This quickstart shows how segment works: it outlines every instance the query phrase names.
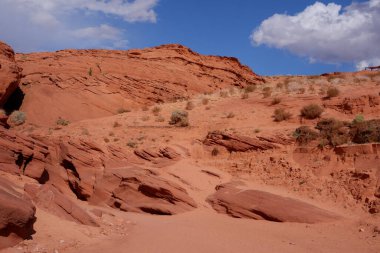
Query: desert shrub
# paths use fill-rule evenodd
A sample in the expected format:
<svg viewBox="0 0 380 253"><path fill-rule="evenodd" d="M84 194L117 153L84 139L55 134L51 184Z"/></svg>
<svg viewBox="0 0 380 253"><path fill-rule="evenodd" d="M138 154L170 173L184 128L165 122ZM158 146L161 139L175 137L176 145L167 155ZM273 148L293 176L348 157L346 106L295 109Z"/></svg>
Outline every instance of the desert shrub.
<svg viewBox="0 0 380 253"><path fill-rule="evenodd" d="M254 92L256 89L256 85L251 84L251 85L246 86L244 90L244 92L249 93Z"/></svg>
<svg viewBox="0 0 380 253"><path fill-rule="evenodd" d="M66 126L70 124L70 121L66 120L62 118L59 118L56 122L57 125Z"/></svg>
<svg viewBox="0 0 380 253"><path fill-rule="evenodd" d="M349 123L330 118L331 119L322 119L317 123L316 127L320 132L321 139L324 140L330 145L335 147L336 146L341 145L350 141L349 131L348 126L349 128Z"/></svg>
<svg viewBox="0 0 380 253"><path fill-rule="evenodd" d="M89 68L88 73L89 76L92 76L93 72L92 68Z"/></svg>
<svg viewBox="0 0 380 253"><path fill-rule="evenodd" d="M121 127L122 126L119 122L115 121L113 125L114 128Z"/></svg>
<svg viewBox="0 0 380 253"><path fill-rule="evenodd" d="M373 119L375 120L371 120L365 121L352 123L351 125L350 134L353 142L361 144L361 143L380 142L380 119Z"/></svg>
<svg viewBox="0 0 380 253"><path fill-rule="evenodd" d="M352 123L355 123L353 124L358 123L365 121L364 120L364 116L360 114L356 115Z"/></svg>
<svg viewBox="0 0 380 253"><path fill-rule="evenodd" d="M211 152L212 157L213 156L217 156L219 153L219 151L215 146Z"/></svg>
<svg viewBox="0 0 380 253"><path fill-rule="evenodd" d="M271 104L272 105L276 105L280 103L281 103L281 99L277 97L276 97L272 99Z"/></svg>
<svg viewBox="0 0 380 253"><path fill-rule="evenodd" d="M323 111L323 108L316 104L310 104L306 106L304 106L301 110L301 116L307 119L314 119L319 118Z"/></svg>
<svg viewBox="0 0 380 253"><path fill-rule="evenodd" d="M173 112L172 113L169 123L171 125L173 125L181 127L185 127L189 125L188 114L186 111L183 111L177 110Z"/></svg>
<svg viewBox="0 0 380 253"><path fill-rule="evenodd" d="M235 94L235 88L234 87L230 87L229 89L229 93L231 96Z"/></svg>
<svg viewBox="0 0 380 253"><path fill-rule="evenodd" d="M130 112L130 110L128 109L123 108L119 108L117 111L118 115L119 114Z"/></svg>
<svg viewBox="0 0 380 253"><path fill-rule="evenodd" d="M193 102L192 101L188 101L185 108L186 110L190 110L194 109L195 106Z"/></svg>
<svg viewBox="0 0 380 253"><path fill-rule="evenodd" d="M160 115L154 120L157 122L164 122L165 120L166 119L162 116Z"/></svg>
<svg viewBox="0 0 380 253"><path fill-rule="evenodd" d="M242 100L243 99L248 99L249 97L249 93L245 92L241 95Z"/></svg>
<svg viewBox="0 0 380 253"><path fill-rule="evenodd" d="M263 97L265 98L270 97L272 93L272 89L269 87L265 87L263 90Z"/></svg>
<svg viewBox="0 0 380 253"><path fill-rule="evenodd" d="M284 87L284 83L282 82L280 82L276 84L276 88L281 89Z"/></svg>
<svg viewBox="0 0 380 253"><path fill-rule="evenodd" d="M126 145L131 148L137 148L138 145L135 141L131 140L129 141L128 142Z"/></svg>
<svg viewBox="0 0 380 253"><path fill-rule="evenodd" d="M236 115L232 112L229 112L226 117L229 118L234 118L235 116Z"/></svg>
<svg viewBox="0 0 380 253"><path fill-rule="evenodd" d="M292 115L291 113L287 111L283 108L279 108L275 110L273 115L274 121L279 122L290 119Z"/></svg>
<svg viewBox="0 0 380 253"><path fill-rule="evenodd" d="M258 128L257 127L254 131L254 133L259 133L261 130Z"/></svg>
<svg viewBox="0 0 380 253"><path fill-rule="evenodd" d="M155 106L154 108L153 106L152 113L156 116L158 116L161 111L161 108L157 106Z"/></svg>
<svg viewBox="0 0 380 253"><path fill-rule="evenodd" d="M208 98L204 98L203 97L202 102L203 105L207 105L209 103L209 99Z"/></svg>
<svg viewBox="0 0 380 253"><path fill-rule="evenodd" d="M311 129L307 126L301 126L294 131L293 136L299 144L306 144L312 141L317 139L319 136L318 132L315 131Z"/></svg>
<svg viewBox="0 0 380 253"><path fill-rule="evenodd" d="M228 97L228 92L226 91L220 91L220 97L224 98Z"/></svg>
<svg viewBox="0 0 380 253"><path fill-rule="evenodd" d="M25 112L19 111L15 110L17 111L13 111L9 116L8 120L11 124L16 126L24 124L26 119L26 115Z"/></svg>
<svg viewBox="0 0 380 253"><path fill-rule="evenodd" d="M109 143L111 141L106 137L103 138L104 142Z"/></svg>
<svg viewBox="0 0 380 253"><path fill-rule="evenodd" d="M326 94L328 99L329 98L336 97L338 96L340 92L338 88L334 87L330 87L329 89L328 87Z"/></svg>

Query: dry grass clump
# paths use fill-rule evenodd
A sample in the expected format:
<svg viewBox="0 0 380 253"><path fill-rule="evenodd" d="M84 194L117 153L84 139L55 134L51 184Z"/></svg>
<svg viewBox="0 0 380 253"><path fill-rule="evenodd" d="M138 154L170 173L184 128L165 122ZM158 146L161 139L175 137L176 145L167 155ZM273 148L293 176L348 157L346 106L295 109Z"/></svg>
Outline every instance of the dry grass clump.
<svg viewBox="0 0 380 253"><path fill-rule="evenodd" d="M301 110L301 117L308 119L314 119L319 118L323 111L324 111L322 107L316 104L310 104L306 106L304 106Z"/></svg>
<svg viewBox="0 0 380 253"><path fill-rule="evenodd" d="M340 93L339 89L335 87L329 87L327 90L326 94L328 99L329 98L337 97Z"/></svg>
<svg viewBox="0 0 380 253"><path fill-rule="evenodd" d="M229 94L227 91L220 91L220 97L225 98L227 98Z"/></svg>
<svg viewBox="0 0 380 253"><path fill-rule="evenodd" d="M263 97L265 98L270 97L272 93L272 89L269 87L265 87L263 90Z"/></svg>
<svg viewBox="0 0 380 253"><path fill-rule="evenodd" d="M164 122L165 120L166 119L162 116L160 115L159 114L155 120L157 122Z"/></svg>
<svg viewBox="0 0 380 253"><path fill-rule="evenodd" d="M244 88L244 92L249 93L254 92L256 89L256 85L250 84L252 85L249 85Z"/></svg>
<svg viewBox="0 0 380 253"><path fill-rule="evenodd" d="M117 110L117 114L121 114L126 113L132 111L130 109L120 108Z"/></svg>
<svg viewBox="0 0 380 253"><path fill-rule="evenodd" d="M279 108L275 110L273 116L275 122L279 122L287 120L291 118L292 114L284 109L285 108Z"/></svg>
<svg viewBox="0 0 380 253"><path fill-rule="evenodd" d="M235 116L236 115L232 112L229 112L226 117L229 118L234 118Z"/></svg>
<svg viewBox="0 0 380 253"><path fill-rule="evenodd" d="M305 126L301 126L294 131L293 136L299 144L307 144L312 141L317 139L319 136L318 132L315 131L310 128L311 127Z"/></svg>
<svg viewBox="0 0 380 253"><path fill-rule="evenodd" d="M157 106L153 107L152 111L153 115L158 116L161 111L161 108Z"/></svg>
<svg viewBox="0 0 380 253"><path fill-rule="evenodd" d="M59 118L56 122L57 125L66 126L70 124L70 121L64 119L60 117Z"/></svg>
<svg viewBox="0 0 380 253"><path fill-rule="evenodd" d="M282 100L281 99L281 98L276 97L272 99L271 104L271 105L275 105L280 104Z"/></svg>
<svg viewBox="0 0 380 253"><path fill-rule="evenodd" d="M186 127L189 125L188 112L179 110L173 111L169 122L170 125L174 125L180 127Z"/></svg>
<svg viewBox="0 0 380 253"><path fill-rule="evenodd" d="M195 108L195 106L193 102L192 101L188 101L185 108L187 110L191 110Z"/></svg>
<svg viewBox="0 0 380 253"><path fill-rule="evenodd" d="M245 92L241 95L241 99L248 99L249 97L249 93Z"/></svg>
<svg viewBox="0 0 380 253"><path fill-rule="evenodd" d="M204 98L203 97L202 102L203 105L207 105L209 103L209 99L208 98Z"/></svg>

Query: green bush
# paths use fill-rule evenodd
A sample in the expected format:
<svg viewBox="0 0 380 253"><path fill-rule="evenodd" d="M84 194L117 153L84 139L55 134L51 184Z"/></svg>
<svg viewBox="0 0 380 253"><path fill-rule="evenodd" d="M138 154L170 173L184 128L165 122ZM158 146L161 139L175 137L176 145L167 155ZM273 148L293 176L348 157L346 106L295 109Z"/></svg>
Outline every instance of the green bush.
<svg viewBox="0 0 380 253"><path fill-rule="evenodd" d="M26 115L25 112L19 111L15 110L17 111L13 111L9 116L8 121L9 121L11 125L15 125L16 126L24 124L26 119Z"/></svg>
<svg viewBox="0 0 380 253"><path fill-rule="evenodd" d="M172 113L169 123L171 125L173 125L181 127L186 127L189 125L188 114L186 111L183 111L177 110L173 112Z"/></svg>
<svg viewBox="0 0 380 253"><path fill-rule="evenodd" d="M307 119L314 119L319 118L323 111L323 108L316 104L310 104L306 106L304 106L301 110L301 116Z"/></svg>

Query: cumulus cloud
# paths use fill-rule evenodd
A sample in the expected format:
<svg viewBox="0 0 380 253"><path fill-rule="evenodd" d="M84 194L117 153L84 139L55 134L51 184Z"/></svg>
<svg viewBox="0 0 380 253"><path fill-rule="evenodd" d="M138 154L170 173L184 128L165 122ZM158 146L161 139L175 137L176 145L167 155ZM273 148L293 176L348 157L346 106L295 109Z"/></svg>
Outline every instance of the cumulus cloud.
<svg viewBox="0 0 380 253"><path fill-rule="evenodd" d="M359 3L354 3L346 7L333 3L325 4L318 2L308 7L303 11L294 15L276 14L262 22L253 32L250 37L253 45L265 45L281 49L285 49L297 55L309 58L311 62L318 61L330 63L355 63L357 68L362 68L369 65L380 64L380 0L368 0L370 1Z"/></svg>
<svg viewBox="0 0 380 253"><path fill-rule="evenodd" d="M0 40L4 40L10 44L18 51L36 51L69 48L86 48L93 47L116 48L125 48L127 44L126 31L116 27L108 22L128 23L143 22L155 23L157 18L154 9L159 0L48 0L0 0Z"/></svg>

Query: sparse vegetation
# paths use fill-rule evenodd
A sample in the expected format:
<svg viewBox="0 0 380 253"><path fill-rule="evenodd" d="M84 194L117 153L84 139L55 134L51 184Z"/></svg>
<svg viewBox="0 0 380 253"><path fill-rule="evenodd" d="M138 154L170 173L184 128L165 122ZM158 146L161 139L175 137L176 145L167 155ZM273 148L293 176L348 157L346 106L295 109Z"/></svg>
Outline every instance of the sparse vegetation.
<svg viewBox="0 0 380 253"><path fill-rule="evenodd" d="M213 156L217 156L219 154L219 150L215 147L214 147L211 152L212 157Z"/></svg>
<svg viewBox="0 0 380 253"><path fill-rule="evenodd" d="M249 97L249 93L245 92L241 95L241 99L248 99Z"/></svg>
<svg viewBox="0 0 380 253"><path fill-rule="evenodd" d="M157 116L157 117L155 121L158 122L164 122L165 120L166 119L162 116L161 115Z"/></svg>
<svg viewBox="0 0 380 253"><path fill-rule="evenodd" d="M90 67L88 71L88 75L91 76L93 75L93 71L91 67Z"/></svg>
<svg viewBox="0 0 380 253"><path fill-rule="evenodd" d="M263 97L266 98L270 97L272 93L272 89L269 87L265 87L263 90Z"/></svg>
<svg viewBox="0 0 380 253"><path fill-rule="evenodd" d="M224 98L228 97L228 92L226 91L220 91L220 97Z"/></svg>
<svg viewBox="0 0 380 253"><path fill-rule="evenodd" d="M301 117L308 119L314 119L319 118L323 111L323 108L320 106L316 104L310 104L306 106L304 106L301 110Z"/></svg>
<svg viewBox="0 0 380 253"><path fill-rule="evenodd" d="M18 126L24 124L26 120L26 116L25 112L19 111L15 110L17 111L13 111L9 116L8 121L12 124L16 126Z"/></svg>
<svg viewBox="0 0 380 253"><path fill-rule="evenodd" d="M330 89L329 87L326 93L327 97L327 98L331 98L336 97L338 96L340 92L338 88L334 87L330 87Z"/></svg>
<svg viewBox="0 0 380 253"><path fill-rule="evenodd" d="M355 123L353 124L363 122L365 120L363 115L359 114L357 115L356 115L352 123Z"/></svg>
<svg viewBox="0 0 380 253"><path fill-rule="evenodd" d="M122 126L119 122L115 121L113 125L114 128L121 127Z"/></svg>
<svg viewBox="0 0 380 253"><path fill-rule="evenodd" d="M226 117L227 118L234 118L235 116L235 114L233 112L229 112Z"/></svg>
<svg viewBox="0 0 380 253"><path fill-rule="evenodd" d="M138 145L135 141L131 140L129 141L128 141L126 145L131 148L137 148L138 146Z"/></svg>
<svg viewBox="0 0 380 253"><path fill-rule="evenodd" d="M284 109L285 108L279 108L275 110L273 115L274 121L279 122L287 120L291 118L292 114Z"/></svg>
<svg viewBox="0 0 380 253"><path fill-rule="evenodd" d="M319 136L318 132L315 131L311 129L307 126L301 126L294 131L293 135L298 143L303 144L307 144L312 141L317 139Z"/></svg>
<svg viewBox="0 0 380 253"><path fill-rule="evenodd" d="M126 113L131 111L128 109L123 108L119 108L117 111L117 114L121 114Z"/></svg>
<svg viewBox="0 0 380 253"><path fill-rule="evenodd" d="M316 128L320 131L320 135L322 139L322 143L328 144L334 147L348 142L350 139L348 134L349 130L348 129L349 123L330 118L331 119L322 119L317 123Z"/></svg>
<svg viewBox="0 0 380 253"><path fill-rule="evenodd" d="M177 110L173 112L172 113L169 123L170 125L174 125L180 127L187 127L189 124L188 116L188 112L184 111Z"/></svg>
<svg viewBox="0 0 380 253"><path fill-rule="evenodd" d="M57 125L66 126L70 124L70 121L66 120L62 118L59 118L56 122Z"/></svg>
<svg viewBox="0 0 380 253"><path fill-rule="evenodd" d="M244 90L245 93L250 93L255 91L256 89L256 85L251 84L251 85L246 86Z"/></svg>
<svg viewBox="0 0 380 253"><path fill-rule="evenodd" d="M152 113L156 116L158 116L161 111L161 108L157 106L155 106L154 108L153 106Z"/></svg>
<svg viewBox="0 0 380 253"><path fill-rule="evenodd" d="M203 97L202 102L203 105L207 105L209 103L209 99L208 98L204 98Z"/></svg>
<svg viewBox="0 0 380 253"><path fill-rule="evenodd" d="M350 133L351 139L352 137L352 142L360 144L365 143L376 142L380 142L380 119L375 119L366 121L359 122L355 122L351 124Z"/></svg>
<svg viewBox="0 0 380 253"><path fill-rule="evenodd" d="M276 97L272 99L271 104L272 105L276 105L280 103L281 103L281 98Z"/></svg>
<svg viewBox="0 0 380 253"><path fill-rule="evenodd" d="M190 110L194 109L195 106L193 102L192 101L188 101L185 108L186 110Z"/></svg>

